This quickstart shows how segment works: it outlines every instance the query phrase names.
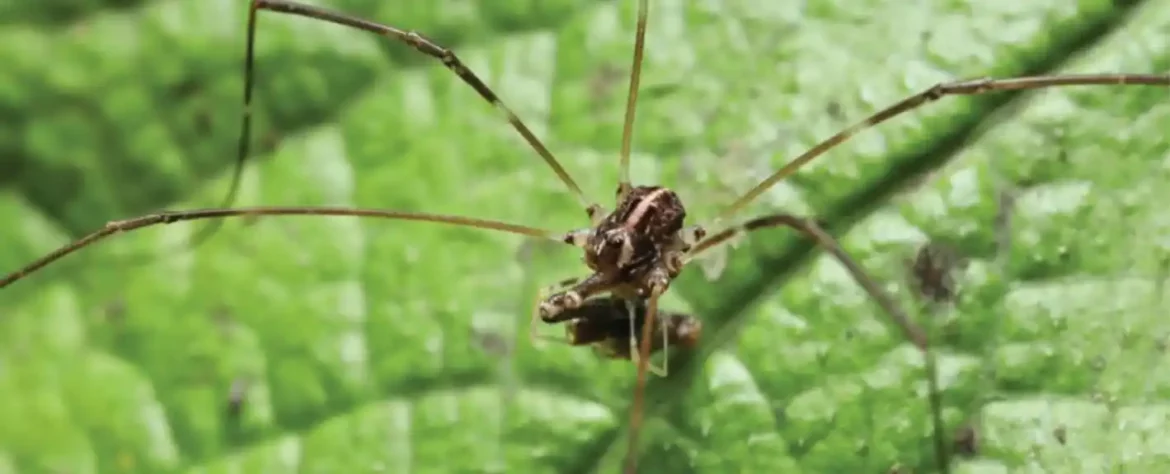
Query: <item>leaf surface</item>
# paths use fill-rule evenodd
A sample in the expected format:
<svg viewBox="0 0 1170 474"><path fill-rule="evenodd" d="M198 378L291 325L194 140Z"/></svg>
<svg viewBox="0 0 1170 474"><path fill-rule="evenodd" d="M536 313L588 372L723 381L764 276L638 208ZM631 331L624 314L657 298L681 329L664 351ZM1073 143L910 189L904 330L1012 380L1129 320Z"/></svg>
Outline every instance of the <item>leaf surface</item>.
<svg viewBox="0 0 1170 474"><path fill-rule="evenodd" d="M539 286L585 273L575 249L528 245L513 235L427 224L317 217L236 219L201 247L130 266L131 257L180 249L200 226L184 222L116 236L0 293L0 472L615 472L624 454L634 367L599 359L586 349L528 344L527 322ZM1102 87L945 100L860 135L768 194L742 216L781 210L821 216L854 255L908 307L916 308L904 262L926 240L948 241L970 259L953 309L918 316L935 330L948 439L964 423L979 427L979 454L954 463L958 472L1163 472L1167 464L1164 347L1165 220L1159 214L1170 118L1166 88ZM1170 69L1170 7L1154 0L1138 5L1100 0L809 3L652 1L633 169L635 181L673 184L687 201L691 222L704 222L739 193L815 142L904 96L948 79L1047 72L1164 72ZM782 230L762 232L736 248L717 282L689 270L664 303L704 318L704 348L672 359L670 379L651 381L641 472L885 472L897 465L928 473L935 459L922 359L838 265L803 241ZM246 5L228 0L173 0L126 6L77 7L77 20L45 26L46 12L0 28L0 59L13 66L0 79L0 107L14 125L0 134L6 173L1 201L0 268L14 268L103 223L154 209L209 206L223 196L235 149ZM256 146L236 205L340 205L426 211L491 218L563 231L588 224L582 208L507 124L449 71L395 43L307 19L261 14ZM531 1L387 2L336 0L317 3L424 33L453 48L554 151L592 199L612 205L635 2ZM1009 227L995 226L1005 190L1015 196Z"/></svg>

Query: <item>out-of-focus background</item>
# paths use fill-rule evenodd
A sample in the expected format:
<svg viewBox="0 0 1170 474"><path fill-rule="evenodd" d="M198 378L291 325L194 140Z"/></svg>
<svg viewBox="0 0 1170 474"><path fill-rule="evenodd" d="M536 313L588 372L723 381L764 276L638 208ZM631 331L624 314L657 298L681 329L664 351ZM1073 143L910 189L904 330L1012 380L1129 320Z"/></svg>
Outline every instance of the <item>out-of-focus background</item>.
<svg viewBox="0 0 1170 474"><path fill-rule="evenodd" d="M625 453L634 366L596 358L588 348L533 347L526 338L529 312L539 286L586 273L577 250L529 245L514 236L434 225L334 218L263 218L232 221L196 250L185 249L201 225L177 224L120 235L0 290L0 473L318 472L615 472ZM1166 472L1170 460L1165 282L1170 223L1160 203L1170 195L1170 88L1098 87L945 100L858 136L761 198L741 218L777 209L818 216L936 338L944 436L954 472ZM1160 0L875 0L784 2L765 0L653 0L633 165L636 182L673 185L687 201L691 222L701 222L793 156L855 120L936 82L970 77L1069 72L1168 72L1170 62L1170 3ZM0 4L0 273L12 270L110 221L156 210L219 205L234 164L240 112L247 0L60 0ZM748 238L731 251L683 274L664 304L704 320L702 351L672 357L670 378L650 381L640 473L806 472L934 472L936 455L923 359L834 260L782 229ZM235 205L345 205L470 215L562 230L588 225L576 201L497 114L448 70L402 45L324 22L260 13L253 149ZM452 48L541 136L591 197L611 206L637 2L569 0L336 0L310 2L422 33ZM936 242L930 261L964 260L948 278L956 297L928 306L913 279L917 251Z"/></svg>

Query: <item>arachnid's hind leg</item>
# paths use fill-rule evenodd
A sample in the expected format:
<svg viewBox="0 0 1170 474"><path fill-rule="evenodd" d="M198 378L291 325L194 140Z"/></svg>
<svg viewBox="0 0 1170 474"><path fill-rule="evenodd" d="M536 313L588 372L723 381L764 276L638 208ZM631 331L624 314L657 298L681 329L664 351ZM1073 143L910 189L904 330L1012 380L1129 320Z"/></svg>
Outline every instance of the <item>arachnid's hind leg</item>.
<svg viewBox="0 0 1170 474"><path fill-rule="evenodd" d="M688 259L701 252L721 244L737 235L765 228L783 226L795 229L814 239L818 245L834 256L846 269L857 283L870 295L894 321L904 333L924 354L931 388L931 403L935 416L934 436L936 445L942 446L944 442L942 432L944 428L939 422L940 403L937 390L937 375L933 355L929 350L926 332L911 321L906 312L842 249L837 241L829 235L814 221L786 214L775 214L750 220L741 225L729 228L715 234L695 245L687 255ZM938 459L940 472L949 472L949 461L945 448Z"/></svg>
<svg viewBox="0 0 1170 474"><path fill-rule="evenodd" d="M762 229L782 226L794 229L810 237L822 248L828 252L849 272L851 276L878 304L894 321L909 339L922 350L926 349L927 340L925 332L910 320L908 315L877 283L859 264L842 249L837 241L823 230L815 221L789 214L773 214L752 219L740 225L731 227L711 235L697 244L689 251L684 260L688 260L702 252L726 242L738 235Z"/></svg>

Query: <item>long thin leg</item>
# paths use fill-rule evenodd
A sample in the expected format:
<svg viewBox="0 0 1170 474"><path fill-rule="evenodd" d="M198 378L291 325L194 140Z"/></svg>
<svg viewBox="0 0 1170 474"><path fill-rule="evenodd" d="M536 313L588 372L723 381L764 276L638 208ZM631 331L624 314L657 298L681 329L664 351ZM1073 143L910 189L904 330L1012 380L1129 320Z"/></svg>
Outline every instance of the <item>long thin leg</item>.
<svg viewBox="0 0 1170 474"><path fill-rule="evenodd" d="M946 303L953 303L957 298L957 289L950 273L960 270L965 263L963 257L944 244L936 242L928 242L919 248L911 263L908 283L915 287L916 296L921 298L921 310L931 333L938 333L937 323L942 317L941 311ZM928 404L933 425L936 427L933 434L938 472L944 474L950 474L949 451L943 431L944 423L942 416L942 398L938 380L937 361L934 351L924 351L924 369L926 376L928 392Z"/></svg>
<svg viewBox="0 0 1170 474"><path fill-rule="evenodd" d="M532 237L542 238L569 244L570 238L552 231L491 220L466 217L400 211L327 207L254 207L229 209L205 209L165 212L107 223L102 229L63 246L18 270L0 279L0 289L70 254L113 235L155 225L194 220L271 215L302 215L367 217L400 220L430 222L500 231Z"/></svg>
<svg viewBox="0 0 1170 474"><path fill-rule="evenodd" d="M620 153L619 174L619 184L617 192L617 202L622 202L627 194L632 188L630 179L629 166L631 147L639 88L644 49L645 37L648 14L648 0L640 0L638 6L635 41L624 120Z"/></svg>
<svg viewBox="0 0 1170 474"><path fill-rule="evenodd" d="M254 72L254 42L257 11L254 5L249 9L244 68L245 82L243 96L243 108L241 114L240 132L238 138L236 163L229 184L228 192L217 207L224 208L230 208L235 199L243 173L243 168L250 151L250 141L252 118L252 109L251 104L253 92L252 79ZM209 238L220 228L222 220L214 220L198 231L191 239L188 248L193 249Z"/></svg>
<svg viewBox="0 0 1170 474"><path fill-rule="evenodd" d="M652 333L657 316L659 299L668 286L670 279L661 269L656 269L654 274L648 277L651 286L647 301L646 315L641 330L641 339L637 359L637 375L633 402L631 408L631 417L625 470L625 474L634 474L636 471L638 439L643 418L646 377L649 366Z"/></svg>
<svg viewBox="0 0 1170 474"><path fill-rule="evenodd" d="M627 310L629 326L629 352L632 361L636 364L640 362L642 355L638 348L638 342L636 328L637 310L634 301L626 299L625 304ZM657 376L664 377L668 376L669 358L669 340L668 331L661 329L663 342L662 350L664 355L664 364L660 367L655 366L652 362L648 362L648 370Z"/></svg>
<svg viewBox="0 0 1170 474"><path fill-rule="evenodd" d="M843 265L853 278L882 308L894 321L911 341L922 350L926 350L927 344L926 333L913 322L907 314L840 246L837 241L825 232L813 221L788 214L775 214L752 219L738 226L729 228L712 235L701 241L691 249L684 260L688 260L700 253L727 241L735 235L765 228L781 226L789 227L801 232L810 237L820 246L830 253Z"/></svg>
<svg viewBox="0 0 1170 474"><path fill-rule="evenodd" d="M1035 76L1001 79L985 78L937 84L919 93L906 98L841 131L816 145L787 164L719 212L708 227L714 227L719 222L732 216L773 186L816 158L862 131L879 124L896 116L947 96L958 95L977 95L991 92L1085 85L1119 85L1170 86L1170 74L1086 74L1082 75L1065 75Z"/></svg>
<svg viewBox="0 0 1170 474"><path fill-rule="evenodd" d="M252 80L254 68L254 43L257 7L254 5L249 9L244 68L245 83L243 94L243 108L241 114L241 122L237 145L237 155L236 160L226 194L216 207L229 209L234 201L238 191L245 163L250 152L250 140L252 120L252 109L251 104L253 93ZM222 220L214 220L197 231L185 248L190 250L196 248L213 235L221 226Z"/></svg>
<svg viewBox="0 0 1170 474"><path fill-rule="evenodd" d="M625 300L625 305L628 317L629 337L629 348L632 359L636 365L639 360L638 347L636 333L637 311L633 300Z"/></svg>
<svg viewBox="0 0 1170 474"><path fill-rule="evenodd" d="M950 458L944 432L945 424L942 418L942 395L940 390L936 356L932 350L923 350L924 360L924 370L927 376L928 394L928 402L934 427L932 437L935 447L938 472L942 474L951 474Z"/></svg>
<svg viewBox="0 0 1170 474"><path fill-rule="evenodd" d="M777 214L752 219L739 226L733 227L712 235L695 245L687 255L687 260L704 251L722 244L738 234L771 227L784 226L792 228L809 236L830 253L844 266L851 275L897 324L903 331L906 337L916 345L923 354L925 358L934 428L933 438L940 453L936 460L942 473L950 473L948 456L942 446L941 400L937 382L937 372L934 355L929 349L926 332L912 322L907 314L902 309L840 246L838 242L824 231L813 221L786 214Z"/></svg>
<svg viewBox="0 0 1170 474"><path fill-rule="evenodd" d="M540 156L575 196L591 218L600 212L601 207L588 199L577 184L548 149L512 111L501 101L497 95L450 50L435 43L418 32L400 29L310 5L284 0L254 0L250 8L247 38L245 72L245 102L239 152L229 197L233 197L239 180L240 169L246 159L250 129L252 87L254 83L254 45L257 11L264 10L301 16L326 21L376 34L405 43L418 51L439 61L471 87L485 100L503 114L511 125Z"/></svg>

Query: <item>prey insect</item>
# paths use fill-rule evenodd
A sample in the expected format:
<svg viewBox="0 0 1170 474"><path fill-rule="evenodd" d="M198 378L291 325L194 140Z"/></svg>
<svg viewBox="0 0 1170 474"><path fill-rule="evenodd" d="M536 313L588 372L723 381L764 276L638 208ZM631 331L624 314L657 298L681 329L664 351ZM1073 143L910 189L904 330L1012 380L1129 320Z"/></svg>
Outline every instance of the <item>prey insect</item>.
<svg viewBox="0 0 1170 474"><path fill-rule="evenodd" d="M500 113L576 198L589 220L589 226L563 233L493 220L404 211L326 207L266 207L207 209L167 212L111 222L103 228L66 245L0 279L1 289L53 262L117 233L182 221L275 215L351 216L430 222L492 230L563 243L581 250L592 273L543 297L535 309L535 316L545 323L567 323L571 342L601 347L614 357L626 354L637 364L637 380L631 411L629 470L633 470L646 374L650 370L649 357L659 339L664 353L670 344L694 344L700 332L685 332L672 316L659 324L658 300L687 264L702 253L746 233L773 227L787 227L799 231L832 254L907 336L920 348L926 349L925 335L875 282L814 221L782 212L737 223L726 223L765 192L818 157L862 131L925 104L947 96L1077 85L1170 85L1170 75L1104 74L967 80L938 84L900 101L840 131L796 157L729 204L703 225L686 225L686 209L680 197L667 187L631 184L629 166L649 7L647 0L638 1L633 54L618 163L619 175L612 212L588 198L546 146L454 52L415 32L288 0L253 0L249 8L244 71L244 101L238 154L228 202L235 191L250 142L253 86L255 81L254 52L258 12L267 11L311 18L369 32L403 44L440 62ZM615 318L615 305L627 306L627 318ZM627 348L615 348L615 340L627 335ZM666 339L653 337L657 327ZM666 376L666 366L653 371Z"/></svg>
<svg viewBox="0 0 1170 474"><path fill-rule="evenodd" d="M645 323L648 312L647 300L639 298L630 299L607 295L586 300L578 307L561 312L554 322L565 322L566 343L575 346L590 346L598 356L605 358L630 360L637 355L632 352L635 348L629 341L641 341L641 334L637 331ZM653 339L650 343L650 354L665 350L668 346L678 346L688 350L698 345L703 323L698 318L684 313L662 311L655 320L651 332Z"/></svg>

